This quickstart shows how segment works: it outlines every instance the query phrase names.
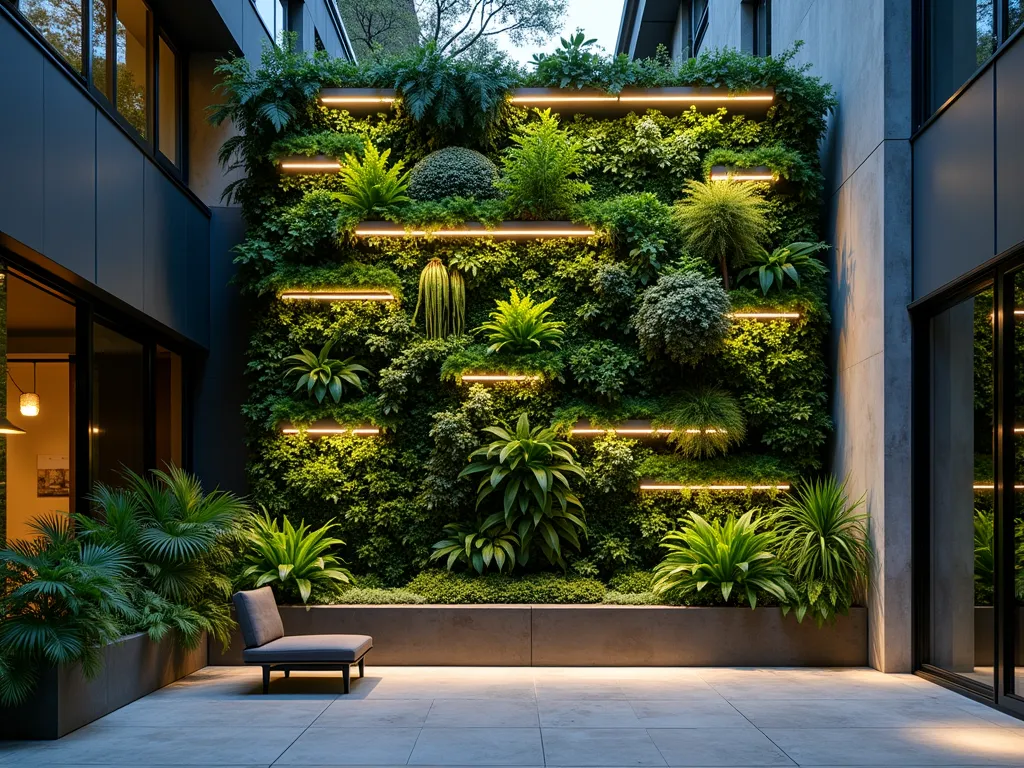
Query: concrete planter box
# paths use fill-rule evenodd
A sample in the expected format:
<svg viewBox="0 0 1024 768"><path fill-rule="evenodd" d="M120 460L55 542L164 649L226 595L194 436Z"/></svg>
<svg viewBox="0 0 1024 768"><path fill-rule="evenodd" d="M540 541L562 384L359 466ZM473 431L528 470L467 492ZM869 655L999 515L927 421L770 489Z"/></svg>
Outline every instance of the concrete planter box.
<svg viewBox="0 0 1024 768"><path fill-rule="evenodd" d="M79 666L54 668L44 671L34 694L24 705L14 708L0 708L0 739L57 739L207 665L207 643L202 641L195 651L186 651L176 647L173 637L168 636L156 644L146 635L141 633L127 636L105 647L103 669L93 680L86 680Z"/></svg>
<svg viewBox="0 0 1024 768"><path fill-rule="evenodd" d="M799 625L792 616L783 617L780 609L581 605L403 605L394 606L354 606L280 607L286 634L360 633L374 636L374 647L367 659L370 665L505 666L860 666L867 665L867 616L865 608L856 608L834 626L819 630L810 619ZM211 642L209 664L241 664L242 639L236 634L227 653Z"/></svg>

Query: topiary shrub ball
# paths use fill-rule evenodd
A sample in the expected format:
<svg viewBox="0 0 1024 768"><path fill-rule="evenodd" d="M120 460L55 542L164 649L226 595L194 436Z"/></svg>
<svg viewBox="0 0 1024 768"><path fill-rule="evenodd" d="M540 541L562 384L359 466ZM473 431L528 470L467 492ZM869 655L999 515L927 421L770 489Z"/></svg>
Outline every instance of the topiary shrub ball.
<svg viewBox="0 0 1024 768"><path fill-rule="evenodd" d="M414 200L435 201L454 196L490 199L500 196L496 186L498 171L495 165L481 153L462 147L448 147L429 154L412 168L408 193Z"/></svg>
<svg viewBox="0 0 1024 768"><path fill-rule="evenodd" d="M696 364L705 356L720 350L729 327L730 302L720 280L693 271L664 275L642 294L640 306L632 321L641 348L650 360L663 356L683 364Z"/></svg>

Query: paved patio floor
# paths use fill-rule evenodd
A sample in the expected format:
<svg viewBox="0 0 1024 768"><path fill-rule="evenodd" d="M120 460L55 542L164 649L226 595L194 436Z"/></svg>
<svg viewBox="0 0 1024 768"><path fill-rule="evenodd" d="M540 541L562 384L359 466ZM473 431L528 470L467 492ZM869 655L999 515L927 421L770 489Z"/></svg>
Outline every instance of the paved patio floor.
<svg viewBox="0 0 1024 768"><path fill-rule="evenodd" d="M403 766L692 766L696 768L762 766L1024 766L1024 723L909 675L883 675L867 669L831 670L817 669L368 668L365 680L354 680L352 695L340 697L340 678L324 674L296 673L288 681L275 674L269 696L261 696L259 670L211 666L56 742L0 744L0 765L37 766Z"/></svg>

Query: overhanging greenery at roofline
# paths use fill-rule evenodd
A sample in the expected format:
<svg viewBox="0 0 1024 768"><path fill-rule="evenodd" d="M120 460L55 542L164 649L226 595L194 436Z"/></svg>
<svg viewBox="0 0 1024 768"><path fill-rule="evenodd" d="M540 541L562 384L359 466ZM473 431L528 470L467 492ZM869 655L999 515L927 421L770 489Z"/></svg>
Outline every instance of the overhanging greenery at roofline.
<svg viewBox="0 0 1024 768"><path fill-rule="evenodd" d="M532 425L555 425L563 440L580 419L603 425L641 418L672 425L680 403L712 388L738 403L746 433L741 443L712 458L687 458L668 441L602 436L571 440L586 478L572 481L590 528L578 551L566 550L568 568L581 575L607 577L624 568L649 568L657 561L659 539L688 510L712 517L772 503L773 493L639 493L640 479L695 485L788 483L819 470L829 429L825 343L829 324L823 279L814 275L766 297L751 284L728 291L732 313L773 310L799 315L791 319L731 320L720 350L692 365L646 354L637 338L636 316L645 291L667 275L699 273L714 284L719 267L688 255L672 208L688 181L706 179L710 165L767 166L783 183L756 185L764 201L764 247L821 239L817 144L834 103L830 88L791 63L793 51L774 59L717 51L684 63L574 57L561 50L535 72L523 73L505 61L447 60L426 47L399 58L357 64L268 50L258 71L239 59L224 64L226 104L216 117L231 118L243 133L224 147L246 173L231 191L241 202L250 230L237 255L239 283L250 304L249 375L250 477L255 501L318 526L336 517L352 571L377 574L386 584L402 584L425 567L445 524L477 519L475 479L459 477L471 452L490 440L482 429L527 414ZM592 191L565 205L563 218L596 230L591 238L537 239L353 237L360 218L381 219L430 230L477 221L492 225L510 216L504 196L409 201L361 218L339 201L344 182L338 174L281 174L275 164L281 157L327 155L350 163L368 145L409 169L441 146L472 147L500 166L514 136L541 119L537 112L510 104L506 94L520 86L603 88L718 85L734 92L774 89L775 101L763 119L697 108L670 117L653 109L613 119L580 115L560 120L559 129L580 148L581 175ZM551 318L564 326L560 341L532 351L507 348L488 355L486 335L473 333L514 289L539 301L552 298ZM283 360L305 348L316 354L332 338L335 362L352 359L373 372L339 398L308 399L284 375ZM465 334L427 338L421 309L414 323L421 273L433 258L465 280ZM317 103L323 87L398 88L394 107L362 118ZM281 435L280 423L309 424L324 419L383 428L380 437ZM281 292L319 289L387 289L396 301L282 301ZM464 373L530 373L537 381L472 385L459 380ZM481 505L482 518L502 507L498 499ZM533 558L525 569L544 567L546 560Z"/></svg>

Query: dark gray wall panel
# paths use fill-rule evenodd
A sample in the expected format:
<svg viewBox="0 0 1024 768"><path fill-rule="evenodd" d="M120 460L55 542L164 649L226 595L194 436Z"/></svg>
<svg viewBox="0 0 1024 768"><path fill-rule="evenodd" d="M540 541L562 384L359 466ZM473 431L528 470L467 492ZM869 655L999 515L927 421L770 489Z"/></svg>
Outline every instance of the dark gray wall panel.
<svg viewBox="0 0 1024 768"><path fill-rule="evenodd" d="M97 284L140 310L144 307L144 165L148 162L136 146L103 116L96 121L97 141Z"/></svg>
<svg viewBox="0 0 1024 768"><path fill-rule="evenodd" d="M246 0L243 5L243 36L244 54L247 59L255 65L259 64L264 45L270 45L270 38L258 15L250 2Z"/></svg>
<svg viewBox="0 0 1024 768"><path fill-rule="evenodd" d="M182 333L187 332L187 244L187 208L190 204L186 197L157 169L147 161L145 167L145 221L144 310L151 316Z"/></svg>
<svg viewBox="0 0 1024 768"><path fill-rule="evenodd" d="M996 65L996 148L998 161L996 207L996 251L1002 252L1024 240L1024 144L1021 133L1024 122L1024 43L1019 39L998 59Z"/></svg>
<svg viewBox="0 0 1024 768"><path fill-rule="evenodd" d="M90 281L95 281L96 209L96 108L66 76L55 67L47 66L45 73L45 115L44 134L46 150L44 169L45 210L44 255Z"/></svg>
<svg viewBox="0 0 1024 768"><path fill-rule="evenodd" d="M913 146L914 178L914 295L917 299L939 288L986 261L995 254L994 209L993 74L991 70L978 80L916 140Z"/></svg>
<svg viewBox="0 0 1024 768"><path fill-rule="evenodd" d="M44 238L44 181L42 172L44 156L44 67L51 67L35 44L26 39L8 20L0 17L0 106L0 166L3 170L0 186L0 231L37 250L42 250Z"/></svg>
<svg viewBox="0 0 1024 768"><path fill-rule="evenodd" d="M209 279L210 271L210 219L205 213L193 205L189 203L187 221L188 238L187 251L187 295L188 305L187 332L190 337L202 344L209 346L210 340L210 320L209 316L211 287ZM218 285L217 290L223 290Z"/></svg>
<svg viewBox="0 0 1024 768"><path fill-rule="evenodd" d="M236 41L243 41L243 20L244 8L250 5L250 0L213 0L213 4L223 20L228 29Z"/></svg>
<svg viewBox="0 0 1024 768"><path fill-rule="evenodd" d="M217 486L244 494L247 490L245 467L246 451L245 447L246 431L241 412L242 403L246 390L243 374L246 330L241 301L236 286L229 284L235 272L232 249L245 235L245 225L239 208L213 207L210 223L210 334L209 355L204 365L197 393L194 446L195 468L207 487Z"/></svg>

